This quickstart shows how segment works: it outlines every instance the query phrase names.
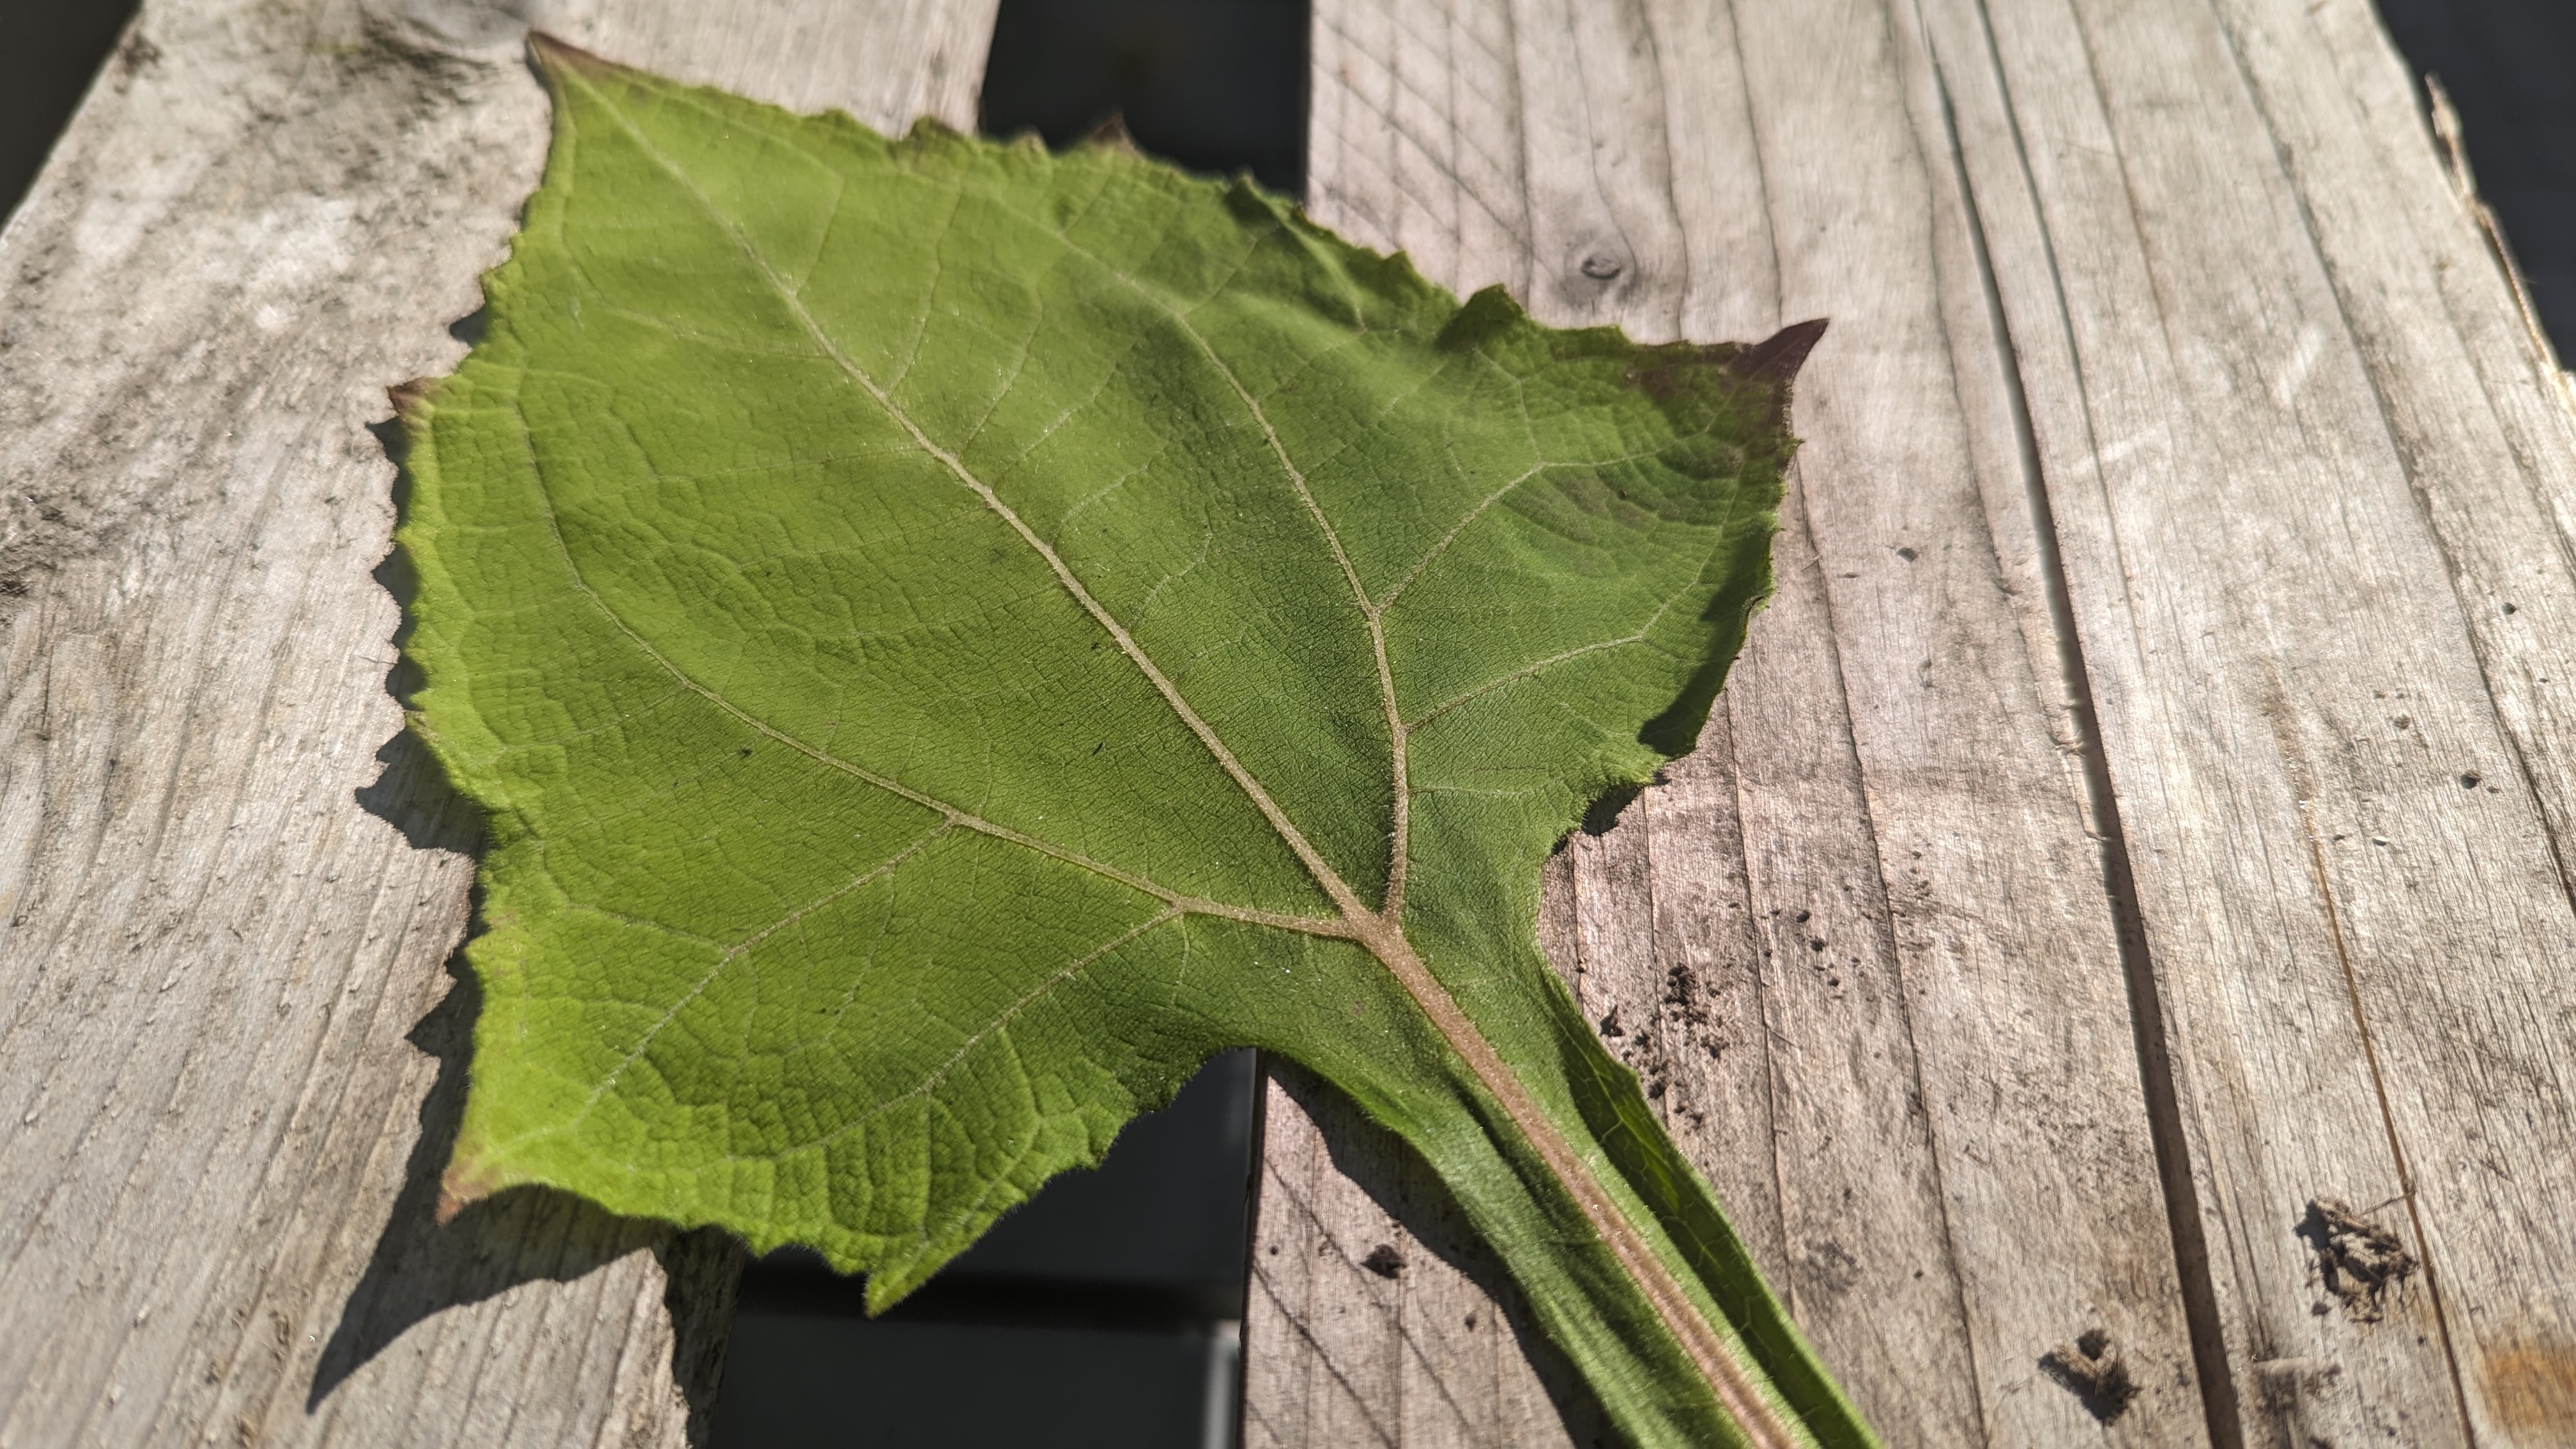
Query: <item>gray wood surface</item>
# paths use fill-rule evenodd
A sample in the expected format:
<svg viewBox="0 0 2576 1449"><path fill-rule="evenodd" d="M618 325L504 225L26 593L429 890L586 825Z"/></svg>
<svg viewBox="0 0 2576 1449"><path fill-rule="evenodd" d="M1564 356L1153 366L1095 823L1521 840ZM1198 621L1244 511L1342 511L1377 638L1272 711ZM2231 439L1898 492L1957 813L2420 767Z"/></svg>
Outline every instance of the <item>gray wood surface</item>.
<svg viewBox="0 0 2576 1449"><path fill-rule="evenodd" d="M1616 1049L1640 1070L1824 1352L1892 1443L2576 1443L2576 1143L2568 1106L2576 1011L2567 832L2576 818L2575 450L2564 383L2366 0L1325 0L1318 8L1310 176L1317 215L1461 288L1505 280L1552 321L1620 320L1637 336L1752 337L1805 315L1834 318L1800 385L1797 483L1777 553L1781 580L1696 755L1557 865L1542 936ZM1465 1360L1511 1395L1489 1413L1415 1412L1457 1351L1452 1325L1511 1297L1371 1129L1274 1083L1247 1344L1251 1443L1551 1443L1548 1354L1526 1340ZM2092 1368L2091 1330L2138 1391L2103 1423L2047 1364ZM1382 1242L1406 1265L1393 1279L1335 1265Z"/></svg>
<svg viewBox="0 0 2576 1449"><path fill-rule="evenodd" d="M454 0L151 0L0 243L0 922L0 1445L651 1445L697 1438L715 1381L738 1259L727 1241L612 1220L568 1198L514 1193L437 1228L430 1212L461 1095L472 1000L447 963L466 925L475 822L404 742L387 680L398 608L375 571L393 525L393 468L376 438L387 385L452 367L480 271L497 261L544 152L544 101L519 52L528 15L605 54L810 108L835 103L882 125L925 111L971 125L992 0L840 5L813 0L609 0L549 7Z"/></svg>
<svg viewBox="0 0 2576 1449"><path fill-rule="evenodd" d="M2195 1443L2203 1420L2130 1022L2124 968L2047 603L2001 344L1979 275L1936 81L1907 3L1352 4L1319 6L1309 204L1328 224L1412 255L1450 286L1510 282L1551 322L1618 320L1639 337L1752 338L1811 315L1834 322L1801 378L1795 423L1805 441L1776 556L1781 581L1700 748L1602 835L1570 844L1546 932L1591 1016L1642 1075L1864 1411L1896 1443ZM1316 1257L1347 1225L1272 1208L1266 1181L1247 1346L1250 1421L1282 1445L1332 1441L1312 1416L1329 1382L1364 1402L1407 1375L1396 1332L1304 1346L1271 1263ZM2058 1345L2103 1331L2141 1391L2107 1428L2041 1367ZM1390 1421L1389 1444L1523 1443L1519 1429ZM1461 1318L1435 1254L1392 1285ZM1344 1200L1274 1146L1268 1173L1316 1202ZM1299 1140L1294 1100L1274 1090L1271 1142Z"/></svg>
<svg viewBox="0 0 2576 1449"><path fill-rule="evenodd" d="M1935 25L1968 145L2016 343L2164 1004L2221 1323L2250 1442L2563 1444L2576 1437L2576 1281L2562 1250L2576 1230L2576 1124L2568 1116L2576 1029L2576 936L2566 886L2569 428L2558 381L2367 8L2355 0L2110 4L1949 7ZM2333 1291L2360 1234L2318 1231L2312 1203L2338 1199L2416 1265L2373 1302Z"/></svg>

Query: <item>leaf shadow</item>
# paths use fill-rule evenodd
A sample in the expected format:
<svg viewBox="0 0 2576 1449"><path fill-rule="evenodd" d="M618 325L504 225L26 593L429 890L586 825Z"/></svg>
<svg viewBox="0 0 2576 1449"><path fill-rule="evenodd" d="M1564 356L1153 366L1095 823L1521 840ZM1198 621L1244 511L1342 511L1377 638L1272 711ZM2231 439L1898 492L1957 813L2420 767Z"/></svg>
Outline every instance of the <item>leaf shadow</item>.
<svg viewBox="0 0 2576 1449"><path fill-rule="evenodd" d="M739 1242L719 1230L681 1231L666 1223L618 1217L581 1198L549 1188L515 1188L470 1204L444 1224L437 1217L444 1172L463 1118L475 1025L484 995L460 945L445 964L452 986L407 1035L408 1042L438 1063L393 1208L317 1362L306 1405L308 1414L417 1324L534 1282L570 1283L637 1251L652 1251L664 1272L666 1308L674 1333L671 1369L689 1404L689 1443L705 1443L743 1257ZM407 727L379 747L379 777L352 793L362 809L393 826L414 849L479 854L484 834L480 809L455 788L432 753ZM417 578L398 547L374 572L404 612L398 648L408 634ZM403 464L408 442L398 421L370 425L397 470L394 499L399 517L407 512L410 477ZM385 679L386 693L405 705L420 682L416 667L402 654ZM467 941L483 929L480 886L474 892Z"/></svg>
<svg viewBox="0 0 2576 1449"><path fill-rule="evenodd" d="M1473 1230L1462 1208L1427 1163L1395 1134L1369 1119L1356 1103L1314 1073L1267 1052L1262 1059L1270 1080L1316 1124L1332 1165L1403 1231L1407 1247L1376 1243L1343 1245L1351 1266L1394 1286L1417 1267L1407 1261L1407 1249L1426 1253L1465 1278L1499 1309L1521 1355L1526 1359L1558 1415L1569 1443L1587 1449L1624 1444L1592 1390L1536 1321L1526 1299L1498 1257ZM1442 1364L1449 1356L1440 1345L1416 1341L1426 1330L1414 1313L1405 1313L1398 1331L1406 1353L1427 1364Z"/></svg>
<svg viewBox="0 0 2576 1449"><path fill-rule="evenodd" d="M532 1282L570 1283L636 1251L654 1252L666 1278L665 1302L674 1328L674 1379L691 1396L692 1442L700 1442L716 1382L741 1261L739 1246L721 1231L682 1233L663 1223L618 1217L576 1196L547 1188L516 1188L473 1203L442 1225L437 1219L441 1179L462 1117L473 1023L481 1007L481 990L459 955L449 962L454 985L408 1037L414 1045L439 1061L438 1075L421 1105L420 1127L392 1212L319 1357L306 1405L308 1412L414 1327L448 1310L476 1304Z"/></svg>

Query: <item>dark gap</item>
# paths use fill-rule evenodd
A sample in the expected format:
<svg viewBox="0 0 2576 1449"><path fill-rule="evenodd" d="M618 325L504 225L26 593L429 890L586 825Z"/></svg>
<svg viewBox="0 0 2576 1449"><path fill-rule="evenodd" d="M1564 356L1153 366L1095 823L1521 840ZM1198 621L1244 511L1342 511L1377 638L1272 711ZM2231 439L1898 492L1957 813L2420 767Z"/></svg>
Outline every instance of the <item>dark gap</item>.
<svg viewBox="0 0 2576 1449"><path fill-rule="evenodd" d="M940 1323L1083 1331L1205 1334L1211 1325L1240 1316L1243 1295L1218 1277L1167 1282L1052 1277L1038 1274L987 1274L953 1270L932 1281L874 1322L892 1325ZM817 1258L791 1250L764 1259L746 1278L740 1295L741 1311L828 1318L866 1319L863 1298Z"/></svg>
<svg viewBox="0 0 2576 1449"><path fill-rule="evenodd" d="M1239 1386L1239 1323L1244 1307L1257 1070L1250 1051L1219 1056L1166 1109L1130 1123L1099 1170L1062 1175L922 1288L880 1318L867 1317L863 1279L841 1277L804 1249L775 1252L745 1269L712 1441L717 1449L826 1444L980 1447L1030 1441L1076 1449L1223 1449L1234 1442Z"/></svg>
<svg viewBox="0 0 2576 1449"><path fill-rule="evenodd" d="M747 1301L735 1320L711 1443L720 1446L993 1449L1022 1445L1152 1449L1234 1443L1230 1327L1227 1336L1026 1326L1019 1323L881 1320L754 1311Z"/></svg>
<svg viewBox="0 0 2576 1449"><path fill-rule="evenodd" d="M138 0L0 0L0 219L13 214L137 6Z"/></svg>
<svg viewBox="0 0 2576 1449"><path fill-rule="evenodd" d="M1944 76L1941 96L1954 166L2011 409L2050 623L2077 733L2087 799L2100 833L2101 860L2131 1012L2133 1036L2205 1420L2214 1449L2244 1449L2240 1401L2230 1365L2197 1191L2192 1174L2153 962L2146 941L2135 879L2071 599L2071 593L2018 361ZM2001 58L1993 53L1991 27L1981 14L1989 48L1987 60L2001 78ZM2021 144L2018 117L2010 116L2017 147Z"/></svg>
<svg viewBox="0 0 2576 1449"><path fill-rule="evenodd" d="M2438 78L2460 115L2469 160L2483 198L2504 230L2544 327L2563 359L2576 343L2576 86L2569 83L2568 70L2576 61L2576 8L2561 0L2379 0L2383 22L2419 78Z"/></svg>
<svg viewBox="0 0 2576 1449"><path fill-rule="evenodd" d="M1259 1229L1259 1192L1266 1152L1267 1106L1273 1072L1288 1063L1265 1052L1248 1052L1249 1105L1241 1187L1245 1207L1238 1247L1240 1267L1236 1279L1247 1305L1250 1297L1248 1280ZM1234 1449L1241 1444L1249 1357L1238 1316L1231 1383L1223 1387L1230 1396L1225 1424L1208 1426L1206 1449Z"/></svg>
<svg viewBox="0 0 2576 1449"><path fill-rule="evenodd" d="M1304 188L1308 7L1304 0L1002 0L982 92L980 128L995 137L1033 130L1053 148L1069 147L1114 119L1121 122L1140 149L1192 170L1227 175L1246 169L1270 189L1297 196Z"/></svg>

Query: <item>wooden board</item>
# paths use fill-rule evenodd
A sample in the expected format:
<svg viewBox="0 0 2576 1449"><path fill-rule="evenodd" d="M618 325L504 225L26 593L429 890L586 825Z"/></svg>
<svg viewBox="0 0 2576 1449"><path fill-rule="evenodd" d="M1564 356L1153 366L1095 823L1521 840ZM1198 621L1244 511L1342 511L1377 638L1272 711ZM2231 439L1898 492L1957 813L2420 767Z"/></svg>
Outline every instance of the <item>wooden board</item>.
<svg viewBox="0 0 2576 1449"><path fill-rule="evenodd" d="M605 54L810 108L836 103L883 126L924 111L971 125L992 0L839 5L810 0L611 0L549 7L454 0L152 0L0 244L0 862L0 1305L0 1444L646 1445L693 1438L716 1379L737 1259L727 1243L609 1219L567 1198L518 1193L436 1228L429 1214L461 1097L471 997L446 964L466 925L474 822L405 742L387 681L398 609L375 570L393 522L392 467L369 427L387 420L386 385L451 367L463 348L445 329L477 306L476 274L497 261L544 152L544 101L518 49L526 12Z"/></svg>
<svg viewBox="0 0 2576 1449"><path fill-rule="evenodd" d="M2364 0L1705 0L1581 6L1346 1L1318 13L1313 162L1318 211L1460 285L1510 280L1557 320L1620 319L1642 335L1749 336L1802 314L1836 318L1799 394L1800 490L1779 547L1783 581L1698 752L1603 838L1575 840L1542 933L1665 1102L1824 1350L1895 1443L2190 1442L2267 1445L2562 1444L2576 1437L2576 1126L2576 924L2569 908L2576 463L2566 391L2467 188ZM1316 1442L1324 1406L1395 1444L1544 1442L1560 1430L1386 1414L1426 1374L1402 1353L1416 1301L1455 1316L1484 1279L1423 1252L1331 1339L1311 1337L1317 1289L1270 1263L1392 1231L1410 1198L1333 1174L1370 1134L1274 1087L1249 1356L1249 1408L1272 1443ZM1929 1222L1939 1290L1908 1301L1886 1268L1931 1256L1875 1238L1851 1268L1878 1317L1837 1312L1811 1226ZM2084 1325L2104 1328L2141 1392L2109 1425L2073 1420L2037 1360ZM1687 1048L1733 1021L1769 1060L1750 1074ZM1677 964L1700 979L1699 1018L1659 988Z"/></svg>
<svg viewBox="0 0 2576 1449"><path fill-rule="evenodd" d="M1749 338L1807 316L1833 319L1799 386L1797 480L1776 554L1781 580L1701 746L1603 836L1573 841L1545 934L1610 1044L1641 1071L1826 1356L1891 1443L2195 1443L2204 1421L2130 1018L2127 974L2089 803L2012 411L2008 360L1981 279L1937 82L1908 3L1327 4L1317 9L1310 205L1330 225L1413 256L1452 287L1509 282L1550 322L1620 321L1639 337ZM1407 1421L1383 1410L1438 1373L1401 1351L1415 1318L1464 1317L1439 1245L1380 1296L1386 1327L1312 1339L1316 1289L1275 1269L1387 1230L1307 1152L1295 1097L1275 1088L1247 1345L1249 1421L1279 1445L1337 1442L1324 1410L1377 1422L1391 1445L1535 1443L1527 1426ZM2106 1426L2042 1366L2052 1352L2102 1332L2140 1391Z"/></svg>
<svg viewBox="0 0 2576 1449"><path fill-rule="evenodd" d="M1982 200L2129 839L2212 1253L2213 1286L2248 1442L2560 1444L2576 1432L2576 1279L2560 1248L2576 1231L2576 1138L2568 1077L2576 1057L2576 925L2567 896L2567 490L2572 456L2563 393L2370 12L2358 0L1931 7ZM2322 1231L2310 1203L2339 1199L2418 1266L2375 1301L2346 1304L2334 1281L2364 1230Z"/></svg>

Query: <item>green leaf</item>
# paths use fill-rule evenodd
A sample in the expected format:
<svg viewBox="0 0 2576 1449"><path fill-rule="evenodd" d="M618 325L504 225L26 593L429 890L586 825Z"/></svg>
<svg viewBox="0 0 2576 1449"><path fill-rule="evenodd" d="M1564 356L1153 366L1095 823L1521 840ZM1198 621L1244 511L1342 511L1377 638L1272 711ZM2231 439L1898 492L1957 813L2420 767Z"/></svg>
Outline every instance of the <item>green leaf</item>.
<svg viewBox="0 0 2576 1449"><path fill-rule="evenodd" d="M1247 184L1216 185L1104 146L1057 157L922 126L902 140L655 79L541 42L556 105L553 154L509 262L488 278L489 330L455 376L404 393L412 489L400 538L420 579L406 649L425 672L414 725L490 819L482 933L468 951L485 993L450 1198L550 1183L620 1211L815 1246L887 1306L1224 1048L1257 1045L1318 1071L1424 1155L1625 1432L1642 1445L1872 1442L1769 1294L1699 1178L1550 972L1533 936L1541 863L1598 797L1638 786L1693 740L1767 578L1790 378L1817 327L1754 348L1635 345L1615 330L1548 330L1495 290L1461 304L1397 259L1353 248Z"/></svg>

